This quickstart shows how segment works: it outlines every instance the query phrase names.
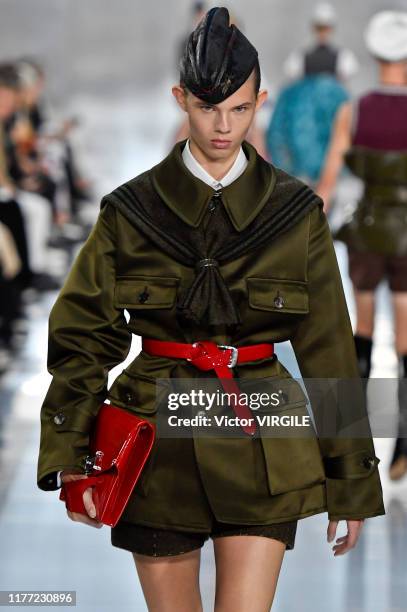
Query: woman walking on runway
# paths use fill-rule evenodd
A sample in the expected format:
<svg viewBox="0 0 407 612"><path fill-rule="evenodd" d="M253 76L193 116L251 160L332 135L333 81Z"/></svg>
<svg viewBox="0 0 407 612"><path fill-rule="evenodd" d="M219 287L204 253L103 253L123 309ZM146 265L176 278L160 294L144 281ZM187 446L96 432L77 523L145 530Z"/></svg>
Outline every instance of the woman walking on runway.
<svg viewBox="0 0 407 612"><path fill-rule="evenodd" d="M56 490L59 471L63 481L82 477L90 428L104 399L152 421L157 420L156 379L199 379L239 384L246 389L263 379L282 396L277 415L308 415L305 395L276 356L273 344L290 339L304 378L359 378L354 342L332 240L320 198L302 182L266 162L244 138L267 92L259 91L260 73L257 50L235 26L230 26L226 8L212 8L189 37L181 65L180 83L171 90L190 121L190 139L176 144L166 158L151 169L121 185L103 198L98 220L82 248L50 314L48 369L54 376L41 410L42 427L37 479L40 489ZM200 551L207 538L213 538L216 567L215 611L262 612L271 608L285 550L293 550L298 519L328 511L327 541L333 541L339 520L347 520L347 532L332 548L340 556L355 546L365 518L385 514L378 465L372 438L316 437L311 426L303 437L267 436L255 417L241 422L238 436L201 436L193 429L189 437L157 436L149 459L117 525L111 529L112 545L132 552L149 611L189 612L203 610L199 585ZM108 371L127 357L133 332L142 337L142 351L107 390ZM98 527L89 488L83 493L88 515L71 513L69 518ZM248 406L232 400L226 415L251 414ZM261 416L276 415L276 409L262 406ZM335 416L336 407L331 403L326 416Z"/></svg>

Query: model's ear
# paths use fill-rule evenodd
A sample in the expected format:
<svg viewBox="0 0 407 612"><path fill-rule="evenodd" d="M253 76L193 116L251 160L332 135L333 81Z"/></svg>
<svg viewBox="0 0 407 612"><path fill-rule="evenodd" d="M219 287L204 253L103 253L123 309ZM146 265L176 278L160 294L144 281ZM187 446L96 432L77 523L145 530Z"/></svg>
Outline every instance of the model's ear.
<svg viewBox="0 0 407 612"><path fill-rule="evenodd" d="M268 91L265 89L261 89L263 90L260 90L257 96L256 103L256 111L260 109L260 107L264 104L268 97Z"/></svg>
<svg viewBox="0 0 407 612"><path fill-rule="evenodd" d="M179 85L176 85L172 87L172 93L181 109L185 111L187 110L186 107L186 94L184 89Z"/></svg>

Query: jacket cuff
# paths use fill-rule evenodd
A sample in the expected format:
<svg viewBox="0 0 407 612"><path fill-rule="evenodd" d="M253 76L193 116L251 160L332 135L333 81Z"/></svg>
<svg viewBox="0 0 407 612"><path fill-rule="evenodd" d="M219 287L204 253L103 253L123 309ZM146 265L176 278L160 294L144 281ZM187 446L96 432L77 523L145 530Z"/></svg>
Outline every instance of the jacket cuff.
<svg viewBox="0 0 407 612"><path fill-rule="evenodd" d="M377 467L380 460L375 454L368 450L361 450L343 455L330 457L323 457L325 472L327 478L338 479L358 479L368 477Z"/></svg>
<svg viewBox="0 0 407 612"><path fill-rule="evenodd" d="M75 465L65 465L55 466L49 469L41 474L38 474L37 483L38 487L42 490L47 491L60 489L62 485L60 475L62 471L71 471L81 473L85 473L84 464L84 460L79 462Z"/></svg>
<svg viewBox="0 0 407 612"><path fill-rule="evenodd" d="M46 491L49 490L56 490L59 488L57 474L60 472L54 471L56 472L51 472L42 477L38 479L37 484L39 488Z"/></svg>
<svg viewBox="0 0 407 612"><path fill-rule="evenodd" d="M331 480L326 481L327 504L328 518L335 521L346 520L359 520L387 514L383 502L383 497L378 476L372 473L372 476L361 481ZM351 484L358 483L358 488L352 487ZM359 487L360 481L364 483L362 488Z"/></svg>
<svg viewBox="0 0 407 612"><path fill-rule="evenodd" d="M58 489L57 472L61 470L76 470L80 473L85 473L85 466L86 458L89 454L89 435L80 432L72 431L66 431L55 433L54 427L46 426L42 428L37 468L37 484L39 488L46 491Z"/></svg>

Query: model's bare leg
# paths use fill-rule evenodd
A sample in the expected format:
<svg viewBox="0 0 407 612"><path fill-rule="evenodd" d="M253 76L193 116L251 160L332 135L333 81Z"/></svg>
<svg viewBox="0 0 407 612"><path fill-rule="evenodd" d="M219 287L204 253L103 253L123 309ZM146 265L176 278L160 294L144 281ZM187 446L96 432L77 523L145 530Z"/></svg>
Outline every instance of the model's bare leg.
<svg viewBox="0 0 407 612"><path fill-rule="evenodd" d="M398 360L398 375L400 379L398 383L399 422L398 431L398 436L394 448L390 464L389 475L392 480L398 480L407 474L407 387L406 383L407 371L407 292L392 292L393 307L394 311L395 335L395 344Z"/></svg>
<svg viewBox="0 0 407 612"><path fill-rule="evenodd" d="M133 553L133 557L149 612L202 612L202 604L199 583L199 577L201 548L189 552L177 555L165 557L155 557Z"/></svg>
<svg viewBox="0 0 407 612"><path fill-rule="evenodd" d="M268 612L271 608L286 547L285 543L268 537L255 535L237 535L233 536L218 537L213 539L216 565L216 577L215 612Z"/></svg>
<svg viewBox="0 0 407 612"><path fill-rule="evenodd" d="M356 308L356 328L354 333L362 336L370 338L373 336L374 325L375 293L372 291L361 291L354 288L354 293Z"/></svg>
<svg viewBox="0 0 407 612"><path fill-rule="evenodd" d="M392 296L394 313L395 333L396 351L399 356L407 353L407 292L392 292Z"/></svg>

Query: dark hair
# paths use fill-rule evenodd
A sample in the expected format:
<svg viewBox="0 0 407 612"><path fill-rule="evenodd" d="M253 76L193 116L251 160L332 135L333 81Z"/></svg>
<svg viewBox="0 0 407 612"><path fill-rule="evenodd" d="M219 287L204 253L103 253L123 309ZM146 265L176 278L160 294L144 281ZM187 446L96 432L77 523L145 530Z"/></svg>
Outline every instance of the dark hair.
<svg viewBox="0 0 407 612"><path fill-rule="evenodd" d="M0 86L4 88L15 90L19 90L20 84L18 73L15 64L11 62L4 62L0 64Z"/></svg>
<svg viewBox="0 0 407 612"><path fill-rule="evenodd" d="M259 60L257 55L256 60L254 67L255 75L255 91L256 97L258 93L259 93L261 81L261 73Z"/></svg>

